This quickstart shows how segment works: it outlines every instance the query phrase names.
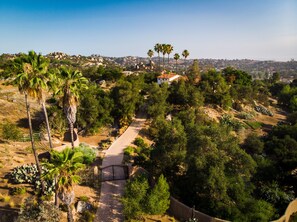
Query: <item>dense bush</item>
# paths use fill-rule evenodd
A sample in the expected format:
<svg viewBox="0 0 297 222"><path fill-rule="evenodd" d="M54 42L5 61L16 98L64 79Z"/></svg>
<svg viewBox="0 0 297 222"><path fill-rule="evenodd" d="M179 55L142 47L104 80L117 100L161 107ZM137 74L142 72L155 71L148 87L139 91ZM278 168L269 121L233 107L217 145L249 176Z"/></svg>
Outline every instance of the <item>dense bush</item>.
<svg viewBox="0 0 297 222"><path fill-rule="evenodd" d="M160 176L155 186L152 188L149 187L148 179L143 175L141 175L129 181L126 185L123 198L121 200L124 206L124 214L127 220L134 219L139 219L142 215L149 214L153 215L158 214L164 214L169 207L169 203L170 203L169 199L170 195L169 190L169 186L165 179L163 175Z"/></svg>
<svg viewBox="0 0 297 222"><path fill-rule="evenodd" d="M134 154L135 150L135 148L131 146L129 146L124 149L124 154L130 156Z"/></svg>
<svg viewBox="0 0 297 222"><path fill-rule="evenodd" d="M243 128L243 124L239 121L235 119L234 119L229 115L225 114L221 117L220 122L222 125L226 125L231 127L236 131L237 131Z"/></svg>
<svg viewBox="0 0 297 222"><path fill-rule="evenodd" d="M59 222L61 217L60 212L58 207L57 207L52 203L47 202L43 201L44 202L39 203L31 197L32 198L26 198L25 203L22 207L19 214L18 222L29 222L27 221L34 222L38 222L42 221L51 222Z"/></svg>
<svg viewBox="0 0 297 222"><path fill-rule="evenodd" d="M11 195L21 195L26 193L27 191L26 187L15 187L10 190Z"/></svg>
<svg viewBox="0 0 297 222"><path fill-rule="evenodd" d="M1 137L4 139L16 141L20 140L22 136L22 132L20 130L15 124L8 122L1 124Z"/></svg>
<svg viewBox="0 0 297 222"><path fill-rule="evenodd" d="M89 146L83 143L82 142L79 146L74 148L74 152L81 152L83 155L83 159L82 163L86 164L90 164L93 163L96 157L96 153L94 149L93 149Z"/></svg>

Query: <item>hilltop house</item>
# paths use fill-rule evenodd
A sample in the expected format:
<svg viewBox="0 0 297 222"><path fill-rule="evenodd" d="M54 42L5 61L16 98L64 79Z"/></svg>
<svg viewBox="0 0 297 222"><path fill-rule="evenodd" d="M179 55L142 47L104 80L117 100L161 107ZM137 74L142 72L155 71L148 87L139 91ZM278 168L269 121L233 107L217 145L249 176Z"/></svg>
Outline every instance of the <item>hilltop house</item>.
<svg viewBox="0 0 297 222"><path fill-rule="evenodd" d="M174 73L169 73L167 74L164 72L163 71L161 75L157 77L157 82L159 85L166 82L166 83L170 84L174 81L177 81L180 77L181 76Z"/></svg>

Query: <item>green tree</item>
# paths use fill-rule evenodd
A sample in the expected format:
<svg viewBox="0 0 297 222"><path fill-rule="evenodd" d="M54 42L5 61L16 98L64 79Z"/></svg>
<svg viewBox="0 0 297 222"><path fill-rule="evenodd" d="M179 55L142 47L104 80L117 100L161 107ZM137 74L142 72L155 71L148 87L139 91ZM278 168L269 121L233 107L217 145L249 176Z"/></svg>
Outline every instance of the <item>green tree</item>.
<svg viewBox="0 0 297 222"><path fill-rule="evenodd" d="M200 71L198 61L196 58L193 62L192 66L190 68L186 74L186 75L188 79L191 84L197 84L199 81L201 77L200 76Z"/></svg>
<svg viewBox="0 0 297 222"><path fill-rule="evenodd" d="M180 55L177 53L175 53L174 56L174 58L176 62L176 73L177 71L177 62L180 58Z"/></svg>
<svg viewBox="0 0 297 222"><path fill-rule="evenodd" d="M236 138L230 135L230 131L226 128L215 124L211 124L206 126L195 124L193 127L188 129L187 162L188 167L183 181L179 183L183 199L187 200L187 203L195 205L206 212L214 215L228 219L234 219L235 213L230 209L236 209L240 213L244 208L245 202L252 192L252 188L248 186L250 180L256 165L252 158L247 154L238 146L238 142Z"/></svg>
<svg viewBox="0 0 297 222"><path fill-rule="evenodd" d="M45 162L44 164L49 171L43 177L50 179L55 180L55 189L56 197L58 196L64 204L66 204L68 209L67 216L68 222L72 222L73 218L71 206L74 200L75 194L72 187L80 181L80 178L77 173L83 169L86 165L82 164L83 158L83 154L80 152L76 152L69 148L65 148L62 152L52 151L51 154L51 158L50 162ZM57 206L58 204L57 197L55 202Z"/></svg>
<svg viewBox="0 0 297 222"><path fill-rule="evenodd" d="M131 81L123 80L119 81L115 87L113 89L111 93L111 97L113 98L115 106L114 107L114 112L113 114L118 121L119 121L121 126L128 125L131 121L133 116L138 108L137 105L140 101L140 93L142 86L141 80L140 79L135 81L129 82Z"/></svg>
<svg viewBox="0 0 297 222"><path fill-rule="evenodd" d="M224 108L227 108L231 106L231 98L229 92L230 87L227 84L221 73L214 70L211 70L207 73L203 74L201 79L200 86L201 90L204 94L204 95L206 102L220 105Z"/></svg>
<svg viewBox="0 0 297 222"><path fill-rule="evenodd" d="M264 142L256 135L258 134L250 134L245 140L243 147L246 151L248 153L251 155L253 155L258 154L258 155L262 154L262 153L264 149Z"/></svg>
<svg viewBox="0 0 297 222"><path fill-rule="evenodd" d="M152 118L156 118L159 116L160 116L164 117L168 110L169 109L168 105L166 101L168 97L169 94L168 89L168 85L166 84L162 84L160 87L157 83L153 83L150 87L148 91L148 102L147 100L148 108L148 113Z"/></svg>
<svg viewBox="0 0 297 222"><path fill-rule="evenodd" d="M177 178L177 175L183 174L184 166L184 162L186 155L187 138L185 133L184 128L179 119L175 118L171 122L161 118L157 118L152 125L152 131L155 131L155 144L152 148L151 155L151 163L150 172L157 176L163 174L168 180L173 181L173 178Z"/></svg>
<svg viewBox="0 0 297 222"><path fill-rule="evenodd" d="M271 79L272 83L274 84L280 81L280 74L278 72L274 72Z"/></svg>
<svg viewBox="0 0 297 222"><path fill-rule="evenodd" d="M84 135L91 135L97 132L99 128L113 123L113 118L111 114L113 107L113 102L110 97L109 92L104 91L95 84L89 84L88 89L81 90L80 105L78 108L77 119L77 124L80 128L84 130Z"/></svg>
<svg viewBox="0 0 297 222"><path fill-rule="evenodd" d="M54 93L58 95L62 96L63 110L67 118L69 124L69 128L71 136L71 140L72 148L74 148L74 136L73 134L74 124L76 121L77 106L79 105L80 90L88 88L87 85L88 81L84 76L83 78L82 73L77 70L73 71L64 67L59 72L60 82L59 80L57 91Z"/></svg>
<svg viewBox="0 0 297 222"><path fill-rule="evenodd" d="M145 204L146 200L147 192L149 188L149 185L146 177L142 175L143 176L139 176L132 180L129 180L126 185L124 191L124 195L122 199L121 197L121 203L122 201L124 207L123 211L126 218L127 219L138 219L144 214L144 210L143 208Z"/></svg>
<svg viewBox="0 0 297 222"><path fill-rule="evenodd" d="M146 210L147 213L154 215L162 215L166 212L169 207L170 203L170 197L169 186L164 176L162 174L158 179L157 183L154 187L149 193L147 197Z"/></svg>
<svg viewBox="0 0 297 222"><path fill-rule="evenodd" d="M168 100L172 104L181 106L182 108L195 107L199 107L203 105L204 99L203 95L200 92L196 87L189 82L182 79L177 82L172 83L170 88L170 94Z"/></svg>

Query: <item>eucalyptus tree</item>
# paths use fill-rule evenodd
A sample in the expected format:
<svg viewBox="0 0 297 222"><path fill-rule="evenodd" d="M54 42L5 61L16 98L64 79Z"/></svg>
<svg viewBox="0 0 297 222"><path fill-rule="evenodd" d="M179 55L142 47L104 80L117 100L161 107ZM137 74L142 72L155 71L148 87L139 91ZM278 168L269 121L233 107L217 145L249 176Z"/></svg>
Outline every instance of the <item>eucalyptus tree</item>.
<svg viewBox="0 0 297 222"><path fill-rule="evenodd" d="M73 222L73 217L72 212L71 205L74 201L75 195L73 188L74 185L80 183L80 177L78 174L78 172L84 169L85 165L82 163L83 159L83 153L79 152L75 152L69 148L65 148L62 152L52 151L51 154L51 158L50 162L45 162L44 164L49 171L43 177L50 179L55 179L56 183L55 184L55 192L57 197L59 197L62 202L67 205L68 210L67 213L67 218L68 222ZM56 197L55 204L59 205Z"/></svg>
<svg viewBox="0 0 297 222"><path fill-rule="evenodd" d="M155 43L154 49L158 54L159 67L160 69L160 62L161 64L160 59L160 53L162 50L162 45L158 43L156 45Z"/></svg>
<svg viewBox="0 0 297 222"><path fill-rule="evenodd" d="M71 137L71 143L73 149L74 147L74 136L73 134L74 124L76 120L77 107L79 104L80 91L83 89L87 89L88 80L84 77L83 76L81 72L77 70L72 70L65 67L64 67L59 70L58 75L59 73L59 78L57 82L58 87L55 93L56 95L60 95L62 100L63 110L67 118L69 124L69 128Z"/></svg>
<svg viewBox="0 0 297 222"><path fill-rule="evenodd" d="M174 54L174 59L176 62L176 73L177 71L177 61L180 59L180 55L177 53Z"/></svg>

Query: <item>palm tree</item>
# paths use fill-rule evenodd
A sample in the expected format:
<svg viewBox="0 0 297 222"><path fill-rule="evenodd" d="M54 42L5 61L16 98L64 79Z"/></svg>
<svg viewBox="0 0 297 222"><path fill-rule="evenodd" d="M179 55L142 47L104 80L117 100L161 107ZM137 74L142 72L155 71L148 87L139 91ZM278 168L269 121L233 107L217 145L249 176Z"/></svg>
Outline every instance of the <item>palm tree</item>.
<svg viewBox="0 0 297 222"><path fill-rule="evenodd" d="M80 71L76 70L75 71L68 69L64 67L60 70L59 74L61 78L59 81L58 85L59 85L58 89L55 93L56 95L60 95L62 97L63 109L68 121L71 138L72 149L73 147L74 149L74 138L73 131L74 127L73 127L76 120L77 107L79 103L79 91L83 89L87 89L88 87L87 86L88 80L84 77Z"/></svg>
<svg viewBox="0 0 297 222"><path fill-rule="evenodd" d="M75 195L73 188L74 185L80 183L80 177L77 173L82 170L86 166L82 162L83 153L79 152L75 152L69 148L65 148L62 152L52 151L51 154L51 158L50 162L42 163L47 167L48 171L43 177L50 179L55 179L56 183L55 184L55 190L56 196L55 203L58 207L58 201L57 197L59 197L62 202L67 205L68 210L67 215L68 222L72 222L73 220L71 205L74 201Z"/></svg>
<svg viewBox="0 0 297 222"><path fill-rule="evenodd" d="M180 55L177 53L175 53L174 56L174 58L176 62L176 73L177 71L177 62L179 58L180 60Z"/></svg>
<svg viewBox="0 0 297 222"><path fill-rule="evenodd" d="M33 67L32 66L28 61L30 60L28 55L24 54L21 54L19 58L18 56L13 62L13 70L15 73L14 72L12 76L9 76L13 78L7 83L9 84L17 86L21 94L24 94L25 98L26 109L29 127L29 130L31 145L35 160L38 171L39 176L41 180L42 189L42 193L45 191L44 182L41 177L42 173L42 171L36 150L34 142L32 125L30 109L30 104L28 101L28 96L34 96L36 92L34 88L31 87L31 86L30 80L31 81Z"/></svg>
<svg viewBox="0 0 297 222"><path fill-rule="evenodd" d="M147 55L149 56L150 60L150 67L152 67L152 58L154 54L153 50L149 49L151 50L148 50Z"/></svg>
<svg viewBox="0 0 297 222"><path fill-rule="evenodd" d="M173 50L173 46L169 44L167 44L166 50L166 54L168 54L168 66L169 64L169 56L172 52Z"/></svg>
<svg viewBox="0 0 297 222"><path fill-rule="evenodd" d="M184 57L185 61L189 55L189 51L185 49L182 53L182 56ZM185 64L185 66L187 70L187 66Z"/></svg>
<svg viewBox="0 0 297 222"><path fill-rule="evenodd" d="M155 43L154 49L158 54L159 66L159 70L160 68L160 53L162 50L162 45L158 43L156 45Z"/></svg>
<svg viewBox="0 0 297 222"><path fill-rule="evenodd" d="M163 53L163 69L165 65L165 56L167 53L168 44L162 44L161 47L162 45L161 50L162 55Z"/></svg>
<svg viewBox="0 0 297 222"><path fill-rule="evenodd" d="M41 54L37 54L33 51L29 51L27 58L27 63L30 64L31 68L30 73L30 81L31 95L34 99L35 97L41 105L44 113L46 123L46 127L49 141L50 148L53 148L50 129L48 120L47 109L46 111L44 92L46 90L48 90L48 84L51 79L51 75L48 71L49 61L42 56Z"/></svg>

